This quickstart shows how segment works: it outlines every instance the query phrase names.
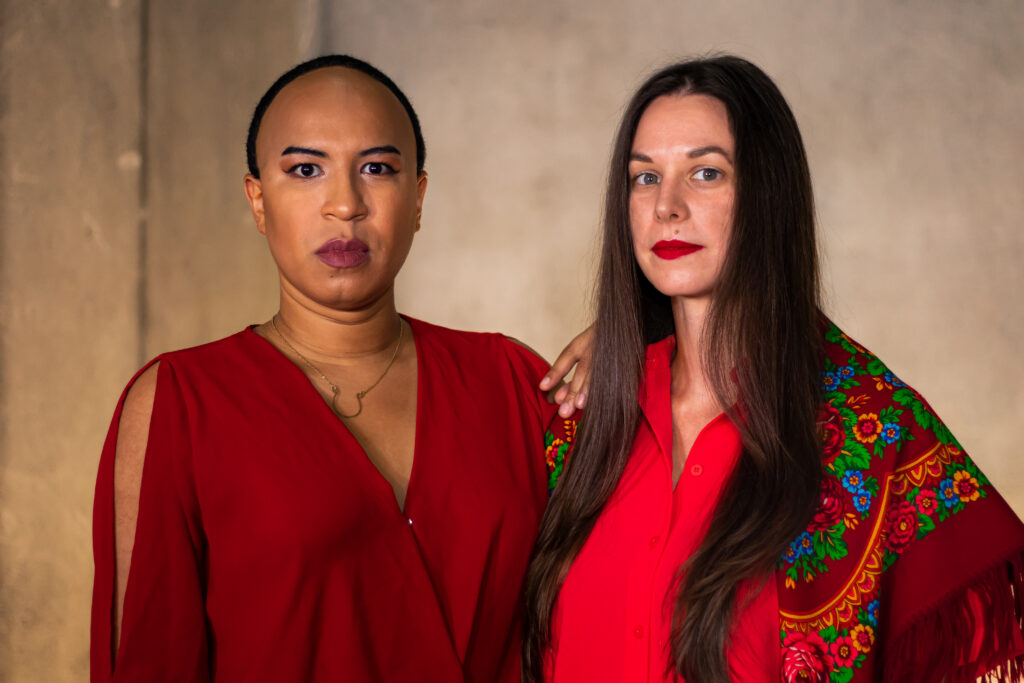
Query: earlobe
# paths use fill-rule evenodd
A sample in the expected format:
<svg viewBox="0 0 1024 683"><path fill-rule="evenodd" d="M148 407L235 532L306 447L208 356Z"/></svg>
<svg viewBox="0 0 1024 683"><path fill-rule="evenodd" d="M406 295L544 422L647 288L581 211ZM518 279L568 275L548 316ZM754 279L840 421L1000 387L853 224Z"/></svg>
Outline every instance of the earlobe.
<svg viewBox="0 0 1024 683"><path fill-rule="evenodd" d="M262 185L260 180L251 174L246 174L244 181L244 187L247 199L250 205L254 220L258 231L262 234L266 234L266 230L264 216Z"/></svg>
<svg viewBox="0 0 1024 683"><path fill-rule="evenodd" d="M424 199L428 180L427 172L421 171L417 180L417 201L416 222L415 231L419 232L421 225L420 223L421 219Z"/></svg>

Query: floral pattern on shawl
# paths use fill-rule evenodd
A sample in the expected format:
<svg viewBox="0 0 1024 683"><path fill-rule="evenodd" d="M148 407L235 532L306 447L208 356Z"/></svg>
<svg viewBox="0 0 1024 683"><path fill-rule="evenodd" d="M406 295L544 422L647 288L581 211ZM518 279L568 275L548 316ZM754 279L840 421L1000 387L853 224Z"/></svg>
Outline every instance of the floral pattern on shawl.
<svg viewBox="0 0 1024 683"><path fill-rule="evenodd" d="M998 501L999 495L920 394L902 382L876 357L830 322L824 321L824 365L820 377L823 400L819 416L824 469L818 507L807 527L792 541L779 560L777 573L780 609L781 680L787 682L844 683L877 679L876 644L887 635L888 618L881 616L883 575L896 570L899 558L946 522L990 496ZM569 419L555 421L545 439L550 491L554 490L573 445L580 412ZM1006 548L1024 543L1019 521L1014 520ZM1024 672L1024 664L1017 660L1004 665L1003 672ZM1013 590L1024 592L1024 568L1013 569L1021 573ZM929 647L947 647L950 643L934 641ZM983 519L1013 511L982 514ZM1008 623L1016 624L1018 617L1010 615ZM962 634L954 634L955 641L963 641Z"/></svg>
<svg viewBox="0 0 1024 683"><path fill-rule="evenodd" d="M578 413L570 419L556 419L553 426L545 433L545 458L548 471L548 487L549 495L553 492L565 466L566 459L574 441L578 422Z"/></svg>
<svg viewBox="0 0 1024 683"><path fill-rule="evenodd" d="M920 395L900 381L881 361L830 323L825 334L825 365L820 377L824 400L820 418L824 457L824 474L818 508L807 529L794 539L780 560L780 602L785 603L786 592L817 581L841 563L850 579L816 610L798 613L781 610L782 679L787 682L804 681L847 683L867 661L879 636L880 579L912 544L929 535L940 524L988 494L990 484ZM920 453L903 453L916 441L923 447Z"/></svg>

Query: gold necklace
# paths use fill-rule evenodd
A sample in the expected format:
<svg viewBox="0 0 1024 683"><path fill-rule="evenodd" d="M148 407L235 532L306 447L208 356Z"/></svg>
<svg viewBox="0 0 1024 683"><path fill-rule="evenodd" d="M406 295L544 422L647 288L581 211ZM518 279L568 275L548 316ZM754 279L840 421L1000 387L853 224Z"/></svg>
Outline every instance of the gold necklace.
<svg viewBox="0 0 1024 683"><path fill-rule="evenodd" d="M275 314L271 321L276 333L288 347L292 351L312 370L329 385L332 391L332 397L330 404L332 411L340 418L351 419L359 416L363 409L362 399L381 382L391 368L395 361L402 343L404 332L404 325L400 322L400 330L394 353L380 377L366 389L356 393L358 408L355 413L348 415L341 412L337 407L336 403L339 392L339 388L318 368L295 348L281 332L276 323L277 314Z"/></svg>

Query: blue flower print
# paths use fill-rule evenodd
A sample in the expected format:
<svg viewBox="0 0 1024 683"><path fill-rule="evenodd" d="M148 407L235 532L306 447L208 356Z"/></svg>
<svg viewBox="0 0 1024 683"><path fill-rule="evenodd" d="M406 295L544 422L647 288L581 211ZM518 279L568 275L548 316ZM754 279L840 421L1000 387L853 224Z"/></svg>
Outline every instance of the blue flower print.
<svg viewBox="0 0 1024 683"><path fill-rule="evenodd" d="M840 388L841 380L837 373L821 372L822 380L822 387L825 392L837 391Z"/></svg>
<svg viewBox="0 0 1024 683"><path fill-rule="evenodd" d="M901 429L899 423L885 423L882 428L881 435L882 439L888 444L891 444L899 440L901 433Z"/></svg>
<svg viewBox="0 0 1024 683"><path fill-rule="evenodd" d="M947 507L954 507L959 501L959 496L956 492L954 486L953 478L945 478L939 485L939 498L944 502Z"/></svg>
<svg viewBox="0 0 1024 683"><path fill-rule="evenodd" d="M798 554L809 556L813 554L813 540L811 534L805 530L794 542L797 547Z"/></svg>
<svg viewBox="0 0 1024 683"><path fill-rule="evenodd" d="M877 626L878 619L879 605L879 600L876 599L869 603L866 608L867 613L870 621L873 626Z"/></svg>
<svg viewBox="0 0 1024 683"><path fill-rule="evenodd" d="M854 498L853 498L855 509L859 512L867 511L870 507L871 503L871 493L862 489L854 493Z"/></svg>
<svg viewBox="0 0 1024 683"><path fill-rule="evenodd" d="M790 544L790 545L784 552L782 556L783 559L790 564L792 564L800 557L800 551L798 550L796 540Z"/></svg>
<svg viewBox="0 0 1024 683"><path fill-rule="evenodd" d="M843 486L850 492L855 494L860 491L864 481L863 475L860 471L852 470L848 470L841 479Z"/></svg>
<svg viewBox="0 0 1024 683"><path fill-rule="evenodd" d="M894 387L905 387L906 385L894 375L890 372L886 371L883 377L884 382Z"/></svg>
<svg viewBox="0 0 1024 683"><path fill-rule="evenodd" d="M844 366L837 369L836 374L843 380L851 378L855 375L855 369L851 366Z"/></svg>

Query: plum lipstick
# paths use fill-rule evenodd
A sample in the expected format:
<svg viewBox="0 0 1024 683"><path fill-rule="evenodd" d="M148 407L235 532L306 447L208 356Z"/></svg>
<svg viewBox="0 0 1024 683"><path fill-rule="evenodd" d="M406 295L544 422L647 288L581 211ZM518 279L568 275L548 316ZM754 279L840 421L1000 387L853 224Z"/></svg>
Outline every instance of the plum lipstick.
<svg viewBox="0 0 1024 683"><path fill-rule="evenodd" d="M703 246L679 240L663 240L658 242L653 246L652 251L660 258L666 260L673 260L693 253L703 248Z"/></svg>
<svg viewBox="0 0 1024 683"><path fill-rule="evenodd" d="M353 268L362 264L368 259L369 251L368 245L359 239L346 240L334 239L325 243L315 252L318 258L325 264L333 268Z"/></svg>

